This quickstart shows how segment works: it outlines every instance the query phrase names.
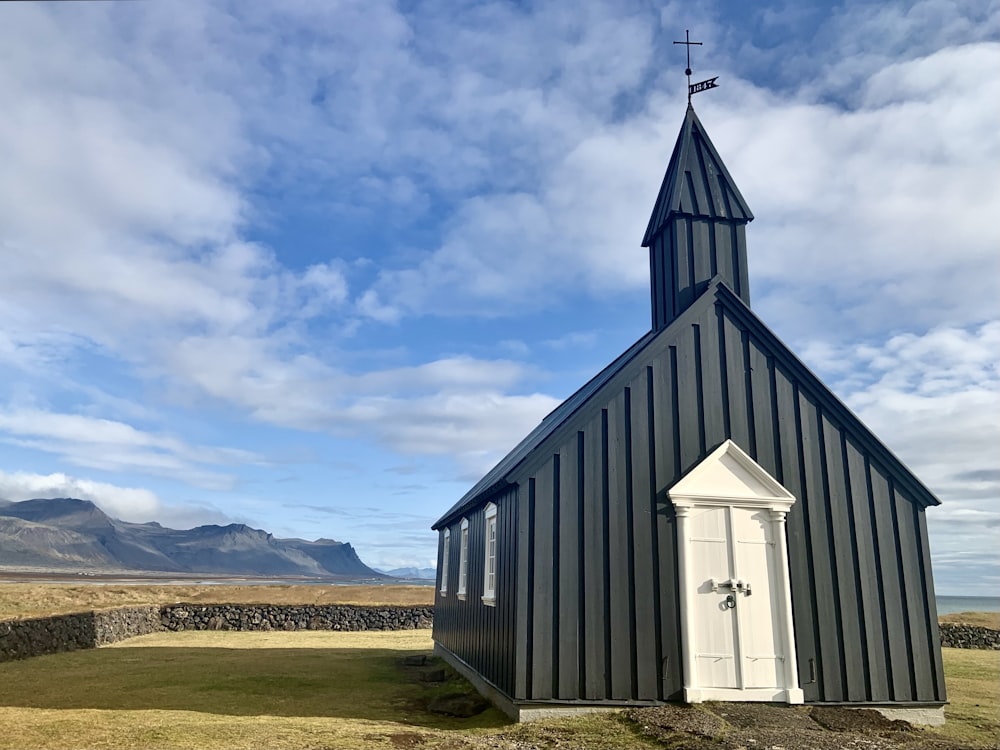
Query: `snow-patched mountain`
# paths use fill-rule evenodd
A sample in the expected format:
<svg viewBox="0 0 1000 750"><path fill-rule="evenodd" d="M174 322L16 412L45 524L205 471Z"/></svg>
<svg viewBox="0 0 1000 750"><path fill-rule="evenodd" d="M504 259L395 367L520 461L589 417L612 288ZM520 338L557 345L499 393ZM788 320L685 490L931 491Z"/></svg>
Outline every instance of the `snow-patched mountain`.
<svg viewBox="0 0 1000 750"><path fill-rule="evenodd" d="M432 580L436 579L436 568L403 567L390 570L379 570L387 575L397 578L405 579Z"/></svg>
<svg viewBox="0 0 1000 750"><path fill-rule="evenodd" d="M25 567L49 569L114 570L259 576L294 576L372 578L383 576L364 564L350 544L326 539L313 541L274 538L270 533L241 524L199 526L188 530L169 529L155 522L143 524L125 522L109 517L91 501L69 498L0 502L0 567Z"/></svg>

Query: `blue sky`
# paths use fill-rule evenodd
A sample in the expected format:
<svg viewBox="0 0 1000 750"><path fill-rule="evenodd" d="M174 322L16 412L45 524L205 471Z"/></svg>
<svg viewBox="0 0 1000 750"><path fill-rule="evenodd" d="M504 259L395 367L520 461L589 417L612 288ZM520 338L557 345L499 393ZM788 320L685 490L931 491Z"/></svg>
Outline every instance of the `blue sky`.
<svg viewBox="0 0 1000 750"><path fill-rule="evenodd" d="M430 524L544 415L649 328L648 261L640 240L684 112L684 29L692 31L694 80L719 75L720 88L696 97L698 113L757 218L748 229L752 301L757 312L945 502L928 513L939 593L1000 592L1000 372L1000 47L998 2L828 3L471 2L193 2L0 4L0 288L0 498L88 497L119 518L179 526L239 520L283 536L346 539L372 566L431 565L436 551Z"/></svg>

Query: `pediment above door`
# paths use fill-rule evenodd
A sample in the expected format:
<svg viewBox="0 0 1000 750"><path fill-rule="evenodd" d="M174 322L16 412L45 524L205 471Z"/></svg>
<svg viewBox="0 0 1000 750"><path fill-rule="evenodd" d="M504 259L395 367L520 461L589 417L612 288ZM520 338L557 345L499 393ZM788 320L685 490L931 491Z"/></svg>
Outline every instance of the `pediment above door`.
<svg viewBox="0 0 1000 750"><path fill-rule="evenodd" d="M741 505L766 507L776 510L787 510L795 501L795 497L745 452L731 440L727 440L716 449L669 489L667 494L675 506L683 507L695 504L703 505L716 503L730 505L737 503Z"/></svg>

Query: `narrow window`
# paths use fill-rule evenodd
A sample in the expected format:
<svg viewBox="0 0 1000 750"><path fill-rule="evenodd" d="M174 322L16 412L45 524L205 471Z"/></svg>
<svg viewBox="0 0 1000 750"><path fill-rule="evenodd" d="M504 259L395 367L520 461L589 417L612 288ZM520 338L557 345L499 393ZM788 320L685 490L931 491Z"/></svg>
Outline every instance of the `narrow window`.
<svg viewBox="0 0 1000 750"><path fill-rule="evenodd" d="M485 550L484 583L482 600L486 605L495 606L497 547L497 506L491 503L486 506L485 513Z"/></svg>
<svg viewBox="0 0 1000 750"><path fill-rule="evenodd" d="M448 583L448 579L450 556L450 528L446 528L443 533L443 544L442 563L440 593L443 595L447 595Z"/></svg>
<svg viewBox="0 0 1000 750"><path fill-rule="evenodd" d="M467 588L468 558L469 523L467 519L463 519L461 523L460 552L458 595L460 599L465 599Z"/></svg>

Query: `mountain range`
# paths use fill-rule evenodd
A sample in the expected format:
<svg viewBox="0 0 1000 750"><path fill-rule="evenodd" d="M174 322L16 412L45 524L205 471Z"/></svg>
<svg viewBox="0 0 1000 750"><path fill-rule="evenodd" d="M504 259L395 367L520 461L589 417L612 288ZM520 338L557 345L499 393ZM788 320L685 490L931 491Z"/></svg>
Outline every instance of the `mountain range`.
<svg viewBox="0 0 1000 750"><path fill-rule="evenodd" d="M389 570L375 569L392 577L404 579L425 580L436 580L436 568L401 567Z"/></svg>
<svg viewBox="0 0 1000 750"><path fill-rule="evenodd" d="M241 524L199 526L188 530L171 529L154 522L141 524L121 521L110 517L90 501L71 498L25 500L21 502L0 501L0 567L55 571L67 571L235 575L256 577L379 578L387 577L365 565L349 543L325 539L313 541L275 538L272 534Z"/></svg>

